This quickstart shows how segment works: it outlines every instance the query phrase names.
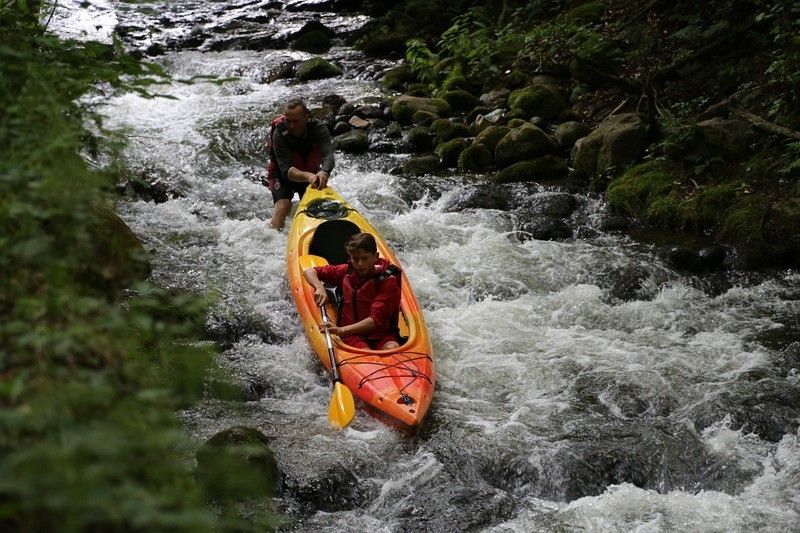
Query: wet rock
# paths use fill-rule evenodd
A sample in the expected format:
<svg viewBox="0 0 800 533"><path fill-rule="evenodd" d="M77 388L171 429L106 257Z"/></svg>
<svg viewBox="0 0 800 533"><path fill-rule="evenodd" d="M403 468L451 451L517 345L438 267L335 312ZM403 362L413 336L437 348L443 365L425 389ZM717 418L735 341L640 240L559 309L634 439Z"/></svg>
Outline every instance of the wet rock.
<svg viewBox="0 0 800 533"><path fill-rule="evenodd" d="M522 118L512 118L512 119L508 121L507 126L512 129L519 127L529 122ZM532 122L530 123L535 125L537 125Z"/></svg>
<svg viewBox="0 0 800 533"><path fill-rule="evenodd" d="M296 77L302 81L308 81L333 77L342 75L342 69L324 58L316 57L300 63L297 69Z"/></svg>
<svg viewBox="0 0 800 533"><path fill-rule="evenodd" d="M505 188L493 186L489 187L468 187L459 189L443 206L442 210L446 212L456 212L471 208L490 209L508 211L512 202L512 194Z"/></svg>
<svg viewBox="0 0 800 533"><path fill-rule="evenodd" d="M441 169L439 157L435 155L424 155L426 156L411 157L402 164L400 171L401 175L412 176L419 176L431 174L434 174Z"/></svg>
<svg viewBox="0 0 800 533"><path fill-rule="evenodd" d="M296 32L290 35L288 39L295 40L310 34L322 34L329 40L336 36L335 31L325 25L319 20L314 19L307 22Z"/></svg>
<svg viewBox="0 0 800 533"><path fill-rule="evenodd" d="M445 92L441 96L450 106L453 111L464 113L473 109L478 103L477 98L467 91L460 89Z"/></svg>
<svg viewBox="0 0 800 533"><path fill-rule="evenodd" d="M371 143L369 147L369 152L379 153L383 153L387 154L396 152L396 145L394 142L386 141L376 141Z"/></svg>
<svg viewBox="0 0 800 533"><path fill-rule="evenodd" d="M459 155L470 145L464 138L456 138L441 144L437 145L435 152L441 159L441 164L446 168L452 168L457 166Z"/></svg>
<svg viewBox="0 0 800 533"><path fill-rule="evenodd" d="M622 301L631 301L643 299L646 295L645 283L650 277L650 272L641 266L633 264L626 264L620 268L613 269L609 274L608 292L612 297ZM636 416L642 414L649 406L638 407L644 402L638 400L635 395L629 394L613 399L626 416ZM637 408L630 407L633 403Z"/></svg>
<svg viewBox="0 0 800 533"><path fill-rule="evenodd" d="M474 125L475 121L479 115L484 115L489 113L493 110L490 108L482 105L474 108L467 114L464 120L467 124Z"/></svg>
<svg viewBox="0 0 800 533"><path fill-rule="evenodd" d="M556 153L558 149L556 141L539 128L530 124L526 124L509 132L497 145L495 152L495 161L499 167L505 167L517 162L534 159L542 156Z"/></svg>
<svg viewBox="0 0 800 533"><path fill-rule="evenodd" d="M426 98L411 96L401 96L395 100L392 106L392 112L394 119L403 124L410 124L413 116L418 111L422 110L437 114L439 116L447 116L450 112L450 107L445 100L434 98Z"/></svg>
<svg viewBox="0 0 800 533"><path fill-rule="evenodd" d="M468 172L481 171L492 165L492 156L487 147L481 143L467 147L460 155L458 161L458 168L463 171Z"/></svg>
<svg viewBox="0 0 800 533"><path fill-rule="evenodd" d="M362 2L355 0L297 0L289 3L279 4L286 10L292 12L298 12L309 11L318 12L323 11L337 13L354 11L362 7Z"/></svg>
<svg viewBox="0 0 800 533"><path fill-rule="evenodd" d="M346 102L345 98L337 94L330 94L322 97L322 104L331 109L334 114L338 114L339 111Z"/></svg>
<svg viewBox="0 0 800 533"><path fill-rule="evenodd" d="M430 129L436 136L437 140L437 144L448 141L452 139L461 137L461 138L470 136L470 132L468 127L465 123L451 121L447 119L437 119L431 124Z"/></svg>
<svg viewBox="0 0 800 533"><path fill-rule="evenodd" d="M534 116L538 116L548 119L555 118L566 106L566 102L560 92L550 86L535 85L516 90L509 95L508 104L512 109L519 109L523 111L526 119Z"/></svg>
<svg viewBox="0 0 800 533"><path fill-rule="evenodd" d="M434 134L427 128L423 126L416 126L409 131L406 136L406 140L414 151L417 153L428 152L432 150L434 145Z"/></svg>
<svg viewBox="0 0 800 533"><path fill-rule="evenodd" d="M555 122L560 124L566 122L580 122L584 119L579 113L571 109L566 109L557 116ZM587 134L588 134L590 130L587 130Z"/></svg>
<svg viewBox="0 0 800 533"><path fill-rule="evenodd" d="M633 227L633 223L630 218L619 215L610 215L602 218L599 224L599 228L603 231L623 231Z"/></svg>
<svg viewBox="0 0 800 533"><path fill-rule="evenodd" d="M363 119L356 115L353 115L348 122L353 128L363 130L368 129L372 124L368 121Z"/></svg>
<svg viewBox="0 0 800 533"><path fill-rule="evenodd" d="M435 491L430 488L420 493L412 494L398 519L400 523L399 531L409 532L414 531L460 532L473 531L483 531L498 523L511 518L516 511L516 500L504 491L480 486L465 486L450 482L444 482Z"/></svg>
<svg viewBox="0 0 800 533"><path fill-rule="evenodd" d="M725 119L716 117L697 123L697 130L698 137L705 152L720 156L726 159L739 159L751 153L751 145L755 139L755 132L749 124L741 120L735 119Z"/></svg>
<svg viewBox="0 0 800 533"><path fill-rule="evenodd" d="M714 246L697 249L692 247L674 246L667 251L667 258L671 265L677 269L697 273L716 270L722 267L726 257L726 253L725 249L719 246Z"/></svg>
<svg viewBox="0 0 800 533"><path fill-rule="evenodd" d="M350 471L341 465L335 465L323 471L311 468L302 473L303 477L295 477L287 476L285 480L285 490L291 496L302 506L312 512L333 512L353 509L362 505L365 495L362 485Z"/></svg>
<svg viewBox="0 0 800 533"><path fill-rule="evenodd" d="M527 122L527 118L530 116L527 112L520 108L512 107L505 115L507 120L518 119L524 121L522 122Z"/></svg>
<svg viewBox="0 0 800 533"><path fill-rule="evenodd" d="M323 53L328 51L331 47L331 39L325 33L318 31L313 31L304 34L291 42L290 45L290 49L314 53Z"/></svg>
<svg viewBox="0 0 800 533"><path fill-rule="evenodd" d="M573 212L577 205L575 197L569 194L558 192L550 193L540 193L528 198L521 208L528 213L535 216L547 216L561 219L569 217Z"/></svg>
<svg viewBox="0 0 800 533"><path fill-rule="evenodd" d="M407 33L401 32L389 32L382 31L378 32L374 32L364 38L360 46L361 50L369 56L377 57L394 56L398 56L402 57L405 52L405 43L412 36Z"/></svg>
<svg viewBox="0 0 800 533"><path fill-rule="evenodd" d="M403 64L389 70L383 75L382 81L384 86L389 90L398 91L415 80L415 76L407 64Z"/></svg>
<svg viewBox="0 0 800 533"><path fill-rule="evenodd" d="M569 172L569 170L561 158L554 156L546 156L532 160L520 162L512 165L504 169L495 176L494 180L501 183L522 182L538 181L538 182L558 180L567 176Z"/></svg>
<svg viewBox="0 0 800 533"><path fill-rule="evenodd" d="M218 503L275 497L279 487L280 474L267 437L254 428L244 427L233 427L215 435L206 442L197 453L197 476L209 497Z"/></svg>
<svg viewBox="0 0 800 533"><path fill-rule="evenodd" d="M406 94L410 96L419 97L430 97L431 93L427 85L420 83L414 83L410 84L406 90Z"/></svg>
<svg viewBox="0 0 800 533"><path fill-rule="evenodd" d="M402 129L399 124L394 123L390 123L387 127L385 135L388 138L394 139L402 137Z"/></svg>
<svg viewBox="0 0 800 533"><path fill-rule="evenodd" d="M358 107L354 110L354 114L364 119L378 119L383 118L383 111L381 107L376 105L363 105Z"/></svg>
<svg viewBox="0 0 800 533"><path fill-rule="evenodd" d="M602 175L612 168L621 170L636 161L643 151L647 143L647 126L643 116L636 113L626 113L610 117L601 123L598 128L575 145L574 167L576 175L591 179Z"/></svg>
<svg viewBox="0 0 800 533"><path fill-rule="evenodd" d="M556 140L562 148L571 149L577 140L589 134L591 130L584 124L574 121L569 121L561 124L557 129L554 135Z"/></svg>
<svg viewBox="0 0 800 533"><path fill-rule="evenodd" d="M369 146L369 139L367 133L361 130L354 130L335 138L334 143L336 149L348 153L358 154L366 152Z"/></svg>
<svg viewBox="0 0 800 533"><path fill-rule="evenodd" d="M479 102L486 107L493 109L506 106L510 94L510 90L506 88L499 88L483 94L479 98Z"/></svg>
<svg viewBox="0 0 800 533"><path fill-rule="evenodd" d="M429 111L421 110L416 112L415 112L412 118L412 124L419 125L429 127L434 121L439 120L440 117L436 114Z"/></svg>
<svg viewBox="0 0 800 533"><path fill-rule="evenodd" d="M491 126L500 126L505 122L506 110L501 108L502 109L497 109L485 115L481 115L477 116L473 124L475 132L478 133Z"/></svg>
<svg viewBox="0 0 800 533"><path fill-rule="evenodd" d="M478 134L474 140L474 144L482 144L486 146L490 153L494 154L497 144L512 130L505 126L489 126Z"/></svg>
<svg viewBox="0 0 800 533"><path fill-rule="evenodd" d="M520 230L524 239L526 237L538 240L553 240L566 239L572 237L572 230L569 225L562 220L553 217L541 216L521 225Z"/></svg>
<svg viewBox="0 0 800 533"><path fill-rule="evenodd" d="M337 136L347 132L353 129L353 126L348 122L342 121L338 121L334 126L332 132L334 136Z"/></svg>
<svg viewBox="0 0 800 533"><path fill-rule="evenodd" d="M356 106L352 103L348 102L341 105L338 111L339 115L347 118L343 119L346 120L355 112Z"/></svg>

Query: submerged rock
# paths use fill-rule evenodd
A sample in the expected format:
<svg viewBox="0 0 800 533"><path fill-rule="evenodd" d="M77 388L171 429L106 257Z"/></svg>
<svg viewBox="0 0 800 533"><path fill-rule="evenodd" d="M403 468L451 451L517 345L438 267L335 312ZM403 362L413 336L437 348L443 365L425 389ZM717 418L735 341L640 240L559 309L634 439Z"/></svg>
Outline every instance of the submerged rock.
<svg viewBox="0 0 800 533"><path fill-rule="evenodd" d="M440 164L439 157L435 155L425 155L427 156L411 157L401 165L400 174L407 175L420 176L422 175L433 174L440 170Z"/></svg>
<svg viewBox="0 0 800 533"><path fill-rule="evenodd" d="M539 240L551 240L566 239L572 237L572 230L570 226L562 220L554 217L546 216L541 216L523 224L520 228L523 238L527 237Z"/></svg>
<svg viewBox="0 0 800 533"><path fill-rule="evenodd" d="M493 209L505 211L509 209L512 201L512 196L509 190L502 187L492 186L474 187L474 186L460 189L446 201L441 210L447 212L455 212L470 208Z"/></svg>
<svg viewBox="0 0 800 533"><path fill-rule="evenodd" d="M308 81L333 77L342 75L342 69L336 65L325 59L320 57L316 57L301 63L297 68L296 77L302 81Z"/></svg>
<svg viewBox="0 0 800 533"><path fill-rule="evenodd" d="M311 468L300 477L287 476L285 480L285 491L311 512L334 512L357 508L363 503L365 496L363 486L349 470L344 465L334 465L322 472Z"/></svg>

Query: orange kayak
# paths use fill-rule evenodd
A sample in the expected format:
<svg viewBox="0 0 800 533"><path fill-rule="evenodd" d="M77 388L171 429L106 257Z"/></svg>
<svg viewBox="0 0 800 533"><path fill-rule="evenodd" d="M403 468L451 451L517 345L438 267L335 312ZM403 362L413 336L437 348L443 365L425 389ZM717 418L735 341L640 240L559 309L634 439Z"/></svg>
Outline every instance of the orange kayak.
<svg viewBox="0 0 800 533"><path fill-rule="evenodd" d="M430 339L419 305L404 271L402 275L399 327L401 335L405 340L400 347L387 350L370 350L351 347L334 335L334 346L342 383L360 400L371 414L391 425L412 434L416 432L430 405L435 385L435 371ZM380 256L402 268L393 252L374 228L338 194L329 187L322 190L308 188L299 205L290 229L287 250L288 277L293 298L312 348L325 367L330 370L331 364L324 335L317 329L321 321L321 310L315 305L313 288L304 280L303 272L307 267L346 263L345 243L355 232L369 232L375 236ZM335 305L327 304L327 312L335 322L336 310Z"/></svg>

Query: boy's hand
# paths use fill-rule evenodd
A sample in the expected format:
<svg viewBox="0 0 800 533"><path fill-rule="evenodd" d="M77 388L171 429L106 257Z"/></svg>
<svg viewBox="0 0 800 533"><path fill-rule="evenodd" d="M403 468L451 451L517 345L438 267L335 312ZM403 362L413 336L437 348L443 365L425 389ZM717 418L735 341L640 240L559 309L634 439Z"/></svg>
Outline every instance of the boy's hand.
<svg viewBox="0 0 800 533"><path fill-rule="evenodd" d="M329 322L324 322L318 326L321 332L327 331L333 335L341 336L343 332L343 328L337 327L333 323Z"/></svg>
<svg viewBox="0 0 800 533"><path fill-rule="evenodd" d="M326 304L328 300L328 296L324 286L320 286L315 289L314 295L315 303L320 307Z"/></svg>

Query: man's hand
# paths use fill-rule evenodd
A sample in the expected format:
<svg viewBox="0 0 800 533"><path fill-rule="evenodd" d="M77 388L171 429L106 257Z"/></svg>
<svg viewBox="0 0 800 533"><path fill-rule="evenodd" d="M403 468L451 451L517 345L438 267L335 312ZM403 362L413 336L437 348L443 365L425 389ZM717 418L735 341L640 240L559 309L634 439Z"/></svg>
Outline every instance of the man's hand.
<svg viewBox="0 0 800 533"><path fill-rule="evenodd" d="M312 183L312 188L320 189L324 189L327 185L329 178L328 174L324 171L320 171L316 173L314 181Z"/></svg>
<svg viewBox="0 0 800 533"><path fill-rule="evenodd" d="M328 300L328 296L324 286L320 286L315 289L314 296L315 302L317 306L321 306L326 304Z"/></svg>

